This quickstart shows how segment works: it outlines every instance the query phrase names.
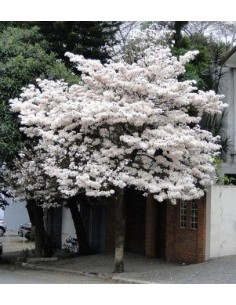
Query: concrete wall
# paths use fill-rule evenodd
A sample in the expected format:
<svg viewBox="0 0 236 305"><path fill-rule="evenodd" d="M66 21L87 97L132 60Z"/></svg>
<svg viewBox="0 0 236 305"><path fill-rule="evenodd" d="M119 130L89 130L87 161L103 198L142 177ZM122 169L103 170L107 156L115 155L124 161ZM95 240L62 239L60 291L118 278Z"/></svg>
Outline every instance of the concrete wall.
<svg viewBox="0 0 236 305"><path fill-rule="evenodd" d="M227 186L213 185L209 190L207 194L207 203L206 216L207 220L206 237L206 259L223 256L236 254L236 186Z"/></svg>

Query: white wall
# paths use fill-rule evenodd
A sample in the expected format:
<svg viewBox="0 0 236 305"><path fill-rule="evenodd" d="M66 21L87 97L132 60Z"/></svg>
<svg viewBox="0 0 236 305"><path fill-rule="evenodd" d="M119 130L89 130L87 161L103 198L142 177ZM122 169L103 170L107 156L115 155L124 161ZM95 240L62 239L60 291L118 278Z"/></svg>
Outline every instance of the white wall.
<svg viewBox="0 0 236 305"><path fill-rule="evenodd" d="M62 210L62 245L63 245L66 239L70 236L74 238L76 238L76 234L73 222L70 211L68 208L63 207Z"/></svg>
<svg viewBox="0 0 236 305"><path fill-rule="evenodd" d="M7 224L7 231L18 231L20 224L24 223L29 222L29 218L27 209L26 208L26 203L22 201L14 201L9 199L9 204L10 205L6 206L5 213L5 220Z"/></svg>
<svg viewBox="0 0 236 305"><path fill-rule="evenodd" d="M207 208L206 212L207 216L207 223L206 246L206 259L223 256L230 255L236 255L236 186L227 186L213 185L209 190L207 197Z"/></svg>

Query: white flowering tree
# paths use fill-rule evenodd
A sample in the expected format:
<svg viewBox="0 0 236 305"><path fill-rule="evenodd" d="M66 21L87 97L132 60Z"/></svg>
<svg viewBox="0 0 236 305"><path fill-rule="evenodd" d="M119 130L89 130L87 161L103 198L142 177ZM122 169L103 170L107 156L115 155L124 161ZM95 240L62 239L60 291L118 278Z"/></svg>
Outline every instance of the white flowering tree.
<svg viewBox="0 0 236 305"><path fill-rule="evenodd" d="M3 178L5 187L11 190L15 199L26 201L26 205L32 226L32 230L35 236L35 252L37 257L52 255L51 254L52 249L49 235L48 234L46 228L45 216L47 215L48 208L55 207L61 204L61 194L57 189L57 184L56 180L51 178L45 174L42 166L46 153L40 151L34 150L34 146L27 143L19 155L15 158L13 163L9 169L7 166L1 167L1 177Z"/></svg>
<svg viewBox="0 0 236 305"><path fill-rule="evenodd" d="M11 190L12 193L15 198L26 201L26 206L32 224L32 228L35 236L35 251L36 257L43 257L52 255L54 248L54 243L53 238L48 231L47 221L48 215L48 209L55 208L62 206L69 208L74 223L77 239L80 244L80 254L89 254L90 252L85 232L80 214L78 210L77 203L72 200L63 194L58 189L57 179L46 174L43 166L45 158L47 158L48 154L36 145L30 145L29 140L15 161L11 168L4 167L1 171L1 175L4 180L4 186ZM37 136L33 138L36 140Z"/></svg>
<svg viewBox="0 0 236 305"><path fill-rule="evenodd" d="M121 273L124 269L123 260L124 238L123 195L125 187L132 186L146 194L152 194L156 200L160 202L168 199L174 204L178 200L186 200L197 199L204 195L204 190L214 179L213 158L220 148L212 134L199 128L198 124L203 113L220 113L225 106L214 92L197 91L193 81L178 81L179 76L185 72L184 66L198 52L189 52L178 59L172 56L169 48L151 45L147 48L136 62L129 64L121 60L103 65L98 61L84 59L81 55L67 54L76 65L78 70L82 72L81 83L70 86L62 81L38 80L37 85L25 88L19 99L11 100L12 111L19 112L23 131L27 136L40 138L38 147L47 152L47 157L43 161L43 169L48 176L56 179L61 193L71 198L82 192L89 196L113 196L116 200L116 213L117 217L116 234L115 271Z"/></svg>

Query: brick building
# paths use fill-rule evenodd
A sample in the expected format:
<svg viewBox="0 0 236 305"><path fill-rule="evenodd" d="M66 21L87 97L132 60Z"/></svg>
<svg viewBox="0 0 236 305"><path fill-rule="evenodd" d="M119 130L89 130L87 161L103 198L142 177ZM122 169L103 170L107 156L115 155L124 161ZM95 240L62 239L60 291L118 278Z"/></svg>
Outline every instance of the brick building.
<svg viewBox="0 0 236 305"><path fill-rule="evenodd" d="M139 192L133 190L129 190L126 195L126 205L125 203L126 215L125 251L143 254L152 257L156 257L174 262L197 263L205 260L206 224L206 202L205 198L197 201L187 202L183 202L173 205L169 202L164 202L160 203L154 200L152 196L145 197ZM85 224L90 246L97 252L108 252L114 250L115 238L115 220L114 203L110 202L106 204L95 204L87 206L86 215L91 215L86 219L87 227Z"/></svg>
<svg viewBox="0 0 236 305"><path fill-rule="evenodd" d="M150 196L144 198L140 192L131 190L127 193L125 210L126 218L125 251L143 254L151 257L155 257L172 262L197 263L205 261L215 257L231 255L236 255L236 186L214 185L209 188L206 193L206 197L197 201L183 202L173 205L169 202L158 203ZM114 202L102 200L93 200L95 201L82 204L80 209L88 241L94 253L109 252L113 252L115 244L115 215ZM76 238L73 222L69 210L63 207L61 215L61 239L62 245L65 241L68 236ZM57 231L60 223L58 218L57 222Z"/></svg>
<svg viewBox="0 0 236 305"><path fill-rule="evenodd" d="M206 226L205 219L205 200L189 202L183 202L173 205L169 202L164 202L160 203L154 200L152 196L144 197L139 193L140 202L138 205L133 202L132 195L126 207L127 212L126 227L126 250L140 253L142 248L142 253L152 257L157 257L165 259L168 261L176 262L195 263L205 261L205 230ZM140 215L133 218L134 213L130 213L131 208L136 209L136 214ZM136 234L137 241L135 246L133 240ZM138 218L143 218L140 222Z"/></svg>

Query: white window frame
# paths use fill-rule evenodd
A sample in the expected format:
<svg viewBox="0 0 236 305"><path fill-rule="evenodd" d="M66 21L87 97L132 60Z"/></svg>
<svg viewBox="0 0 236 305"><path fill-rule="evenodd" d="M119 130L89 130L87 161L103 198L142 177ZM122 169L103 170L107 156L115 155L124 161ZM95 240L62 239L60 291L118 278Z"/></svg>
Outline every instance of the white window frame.
<svg viewBox="0 0 236 305"><path fill-rule="evenodd" d="M198 206L196 201L192 201L191 204L191 212L190 223L190 227L191 229L195 229L195 231L198 227Z"/></svg>
<svg viewBox="0 0 236 305"><path fill-rule="evenodd" d="M181 201L180 204L180 227L181 229L185 229L187 225L187 203L185 201Z"/></svg>

